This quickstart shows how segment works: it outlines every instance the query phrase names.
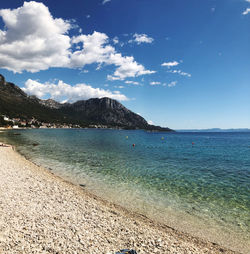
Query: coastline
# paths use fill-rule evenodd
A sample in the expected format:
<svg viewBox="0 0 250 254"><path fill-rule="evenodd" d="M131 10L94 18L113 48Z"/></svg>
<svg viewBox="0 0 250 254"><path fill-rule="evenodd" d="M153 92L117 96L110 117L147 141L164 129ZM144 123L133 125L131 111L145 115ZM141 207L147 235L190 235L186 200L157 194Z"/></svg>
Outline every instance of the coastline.
<svg viewBox="0 0 250 254"><path fill-rule="evenodd" d="M38 166L29 161L9 147L0 147L0 207L1 211L0 224L0 250L4 253L12 253L22 251L29 254L31 250L35 253L54 253L58 252L63 253L113 253L124 248L134 249L141 253L237 253L213 243L182 233L170 227L153 221L142 215L127 210L102 199L90 193L80 186L75 185L55 175L47 169Z"/></svg>

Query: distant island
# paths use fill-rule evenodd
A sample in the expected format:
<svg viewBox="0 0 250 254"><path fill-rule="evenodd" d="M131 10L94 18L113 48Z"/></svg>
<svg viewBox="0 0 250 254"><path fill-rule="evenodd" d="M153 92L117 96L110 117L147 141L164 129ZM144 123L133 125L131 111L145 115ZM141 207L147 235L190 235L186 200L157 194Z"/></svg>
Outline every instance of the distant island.
<svg viewBox="0 0 250 254"><path fill-rule="evenodd" d="M6 82L4 76L0 74L0 126L12 128L26 127L31 128L104 128L127 129L141 129L149 131L174 131L169 128L165 128L158 126L148 124L144 118L128 109L117 101L110 98L96 98L78 101L74 103L66 103L62 104L51 99L46 100L42 100L34 96L28 96L24 91L14 84L9 82Z"/></svg>
<svg viewBox="0 0 250 254"><path fill-rule="evenodd" d="M191 129L175 130L178 132L250 132L250 129L246 128L239 128L233 129L235 128L229 129L213 128L209 129Z"/></svg>

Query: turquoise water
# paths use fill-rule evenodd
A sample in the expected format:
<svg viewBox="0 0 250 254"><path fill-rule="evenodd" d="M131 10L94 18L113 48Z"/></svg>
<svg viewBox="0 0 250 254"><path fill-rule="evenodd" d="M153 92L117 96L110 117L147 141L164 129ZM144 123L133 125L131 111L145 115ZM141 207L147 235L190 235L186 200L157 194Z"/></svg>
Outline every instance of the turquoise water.
<svg viewBox="0 0 250 254"><path fill-rule="evenodd" d="M0 133L0 139L16 146L17 150L36 163L51 169L55 173L78 184L83 184L85 188L104 198L117 203L131 210L136 211L181 230L227 245L243 246L250 237L250 133L150 133L142 131L108 130L83 129L79 130L67 129L19 130Z"/></svg>

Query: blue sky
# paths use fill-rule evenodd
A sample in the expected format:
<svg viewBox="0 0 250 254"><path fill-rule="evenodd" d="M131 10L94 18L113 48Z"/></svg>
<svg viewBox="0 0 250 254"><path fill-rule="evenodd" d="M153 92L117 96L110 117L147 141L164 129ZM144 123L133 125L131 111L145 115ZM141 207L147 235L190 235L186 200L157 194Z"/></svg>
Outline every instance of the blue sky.
<svg viewBox="0 0 250 254"><path fill-rule="evenodd" d="M250 0L156 0L113 0L109 1L97 0L24 1L13 0L0 2L0 73L29 93L45 99L51 97L61 102L107 96L118 100L130 109L154 124L176 129L213 128L250 128Z"/></svg>

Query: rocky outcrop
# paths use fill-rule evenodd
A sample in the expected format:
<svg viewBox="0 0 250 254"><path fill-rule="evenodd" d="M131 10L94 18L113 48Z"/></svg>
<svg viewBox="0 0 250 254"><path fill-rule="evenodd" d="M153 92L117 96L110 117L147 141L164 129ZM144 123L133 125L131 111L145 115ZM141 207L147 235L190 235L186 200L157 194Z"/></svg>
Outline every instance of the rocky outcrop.
<svg viewBox="0 0 250 254"><path fill-rule="evenodd" d="M39 102L40 104L50 108L57 109L61 108L61 107L64 105L52 99L48 99L46 100L39 100Z"/></svg>
<svg viewBox="0 0 250 254"><path fill-rule="evenodd" d="M147 128L148 124L145 119L129 110L117 101L109 98L103 98L99 99L96 98L83 101L79 101L72 104L67 104L61 108L63 112L69 112L77 118L83 119L87 119L91 124L97 123L112 126L135 129L143 129Z"/></svg>
<svg viewBox="0 0 250 254"><path fill-rule="evenodd" d="M0 86L6 85L5 84L5 80L4 76L0 74Z"/></svg>

